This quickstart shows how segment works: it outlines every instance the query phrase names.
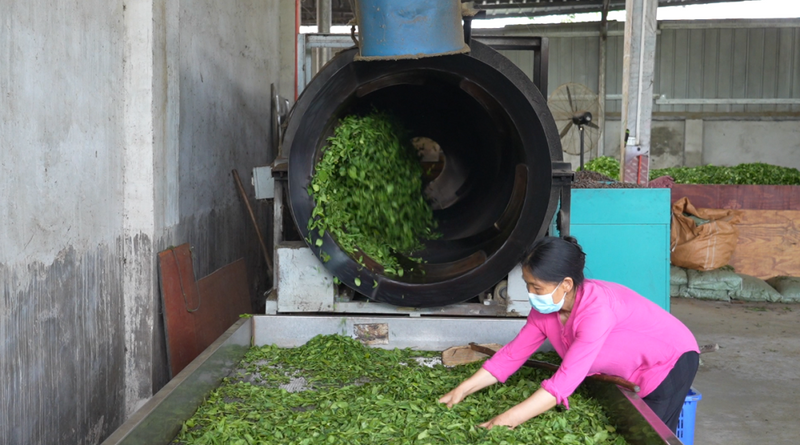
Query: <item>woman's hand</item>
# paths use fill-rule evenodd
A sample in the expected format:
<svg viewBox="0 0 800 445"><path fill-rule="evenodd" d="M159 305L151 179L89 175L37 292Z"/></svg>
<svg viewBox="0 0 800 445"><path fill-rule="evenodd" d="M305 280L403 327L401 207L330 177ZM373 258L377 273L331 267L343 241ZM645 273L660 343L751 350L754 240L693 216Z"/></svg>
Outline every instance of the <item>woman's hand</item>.
<svg viewBox="0 0 800 445"><path fill-rule="evenodd" d="M444 403L449 408L461 402L466 396L462 390L459 386L447 393L438 400L439 403Z"/></svg>
<svg viewBox="0 0 800 445"><path fill-rule="evenodd" d="M491 429L495 426L506 426L512 429L524 422L526 419L521 420L516 418L514 411L514 407L488 421L481 424L479 426L487 429Z"/></svg>
<svg viewBox="0 0 800 445"><path fill-rule="evenodd" d="M493 375L481 367L475 374L439 399L439 403L444 403L449 408L461 402L466 396L486 387L494 384L498 381Z"/></svg>
<svg viewBox="0 0 800 445"><path fill-rule="evenodd" d="M492 419L478 426L490 429L495 426L506 426L512 429L530 419L550 409L556 405L556 398L542 388L539 388L534 394L524 401Z"/></svg>

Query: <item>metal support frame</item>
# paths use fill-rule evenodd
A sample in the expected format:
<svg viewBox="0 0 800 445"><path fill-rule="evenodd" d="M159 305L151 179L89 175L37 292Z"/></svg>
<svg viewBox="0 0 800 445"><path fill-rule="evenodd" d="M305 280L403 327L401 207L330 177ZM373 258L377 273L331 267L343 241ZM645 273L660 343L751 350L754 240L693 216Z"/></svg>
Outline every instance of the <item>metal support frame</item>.
<svg viewBox="0 0 800 445"><path fill-rule="evenodd" d="M652 99L655 62L657 22L656 20L657 0L626 0L626 17L623 60L622 110L620 150L621 156L621 168L620 177L626 182L646 184L649 178L649 161L650 137L653 103ZM630 138L626 134L626 130L630 132Z"/></svg>
<svg viewBox="0 0 800 445"><path fill-rule="evenodd" d="M539 37L503 36L486 36L474 35L472 38L498 51L505 50L521 50L533 52L533 69L532 81L546 98L547 95L548 81L547 76L549 64L549 42L547 38Z"/></svg>
<svg viewBox="0 0 800 445"><path fill-rule="evenodd" d="M547 91L547 76L549 60L549 44L547 38L537 37L497 36L478 36L474 35L470 37L497 50L524 50L533 52L533 82L546 97ZM302 92L315 75L312 53L316 48L345 49L353 47L354 43L350 35L339 34L298 34L297 39L298 95Z"/></svg>
<svg viewBox="0 0 800 445"><path fill-rule="evenodd" d="M419 350L441 350L467 342L505 344L513 338L525 322L520 319L507 319L427 318L415 319L392 317L366 317L267 315L239 320L105 440L102 445L140 444L165 445L171 443L185 421L191 417L207 396L238 364L251 345L256 346L274 344L280 347L298 347L318 334L337 334L354 337L379 348L411 348ZM636 394L610 383L587 380L583 384L608 411L618 430L630 445L681 445L680 441ZM546 343L539 350L551 350L552 346Z"/></svg>
<svg viewBox="0 0 800 445"><path fill-rule="evenodd" d="M316 73L313 62L312 53L314 48L345 49L353 47L354 43L350 35L339 34L297 34L297 64L298 68L297 73L297 87L298 95L301 94Z"/></svg>
<svg viewBox="0 0 800 445"><path fill-rule="evenodd" d="M571 194L571 185L574 178L574 173L571 168L571 163L567 162L555 162L553 165L553 188L557 190L560 204L556 220L556 227L560 236L564 237L569 236L570 230Z"/></svg>

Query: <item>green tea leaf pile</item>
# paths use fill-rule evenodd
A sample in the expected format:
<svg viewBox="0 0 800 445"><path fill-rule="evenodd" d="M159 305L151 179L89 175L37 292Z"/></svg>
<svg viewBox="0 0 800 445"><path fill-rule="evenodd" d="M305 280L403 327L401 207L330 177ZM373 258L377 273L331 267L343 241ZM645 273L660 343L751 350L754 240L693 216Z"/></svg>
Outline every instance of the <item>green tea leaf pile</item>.
<svg viewBox="0 0 800 445"><path fill-rule="evenodd" d="M664 176L670 176L679 184L716 184L739 185L800 185L800 169L777 166L764 163L748 163L730 167L725 167L709 165L694 167L679 167L650 170L650 179ZM595 171L615 180L619 180L620 164L616 158L610 157L599 157L585 164L585 170Z"/></svg>
<svg viewBox="0 0 800 445"><path fill-rule="evenodd" d="M446 444L626 444L610 423L600 404L580 389L570 399L571 410L553 409L512 430L500 426L489 431L476 426L528 398L550 374L544 371L524 367L504 384L498 384L471 395L450 410L437 399L476 371L480 362L448 369L439 364L428 368L419 357L432 357L440 354L408 350L385 350L369 348L350 338L339 336L317 336L301 348L284 349L271 346L250 349L241 365L241 369L225 379L220 387L211 393L192 419L187 420L173 443L178 444ZM540 356L536 359L554 360L552 356ZM293 393L286 390L287 385L295 387Z"/></svg>
<svg viewBox="0 0 800 445"><path fill-rule="evenodd" d="M435 238L434 231L436 227L432 211L422 193L422 168L410 139L399 125L384 113L373 112L364 116L350 115L341 120L325 148L321 159L316 166L309 190L316 204L308 226L312 238L329 232L346 253L355 254L357 249L386 268L387 272L403 275L395 254L409 255L423 247L421 240ZM313 244L322 245L321 240L314 240Z"/></svg>

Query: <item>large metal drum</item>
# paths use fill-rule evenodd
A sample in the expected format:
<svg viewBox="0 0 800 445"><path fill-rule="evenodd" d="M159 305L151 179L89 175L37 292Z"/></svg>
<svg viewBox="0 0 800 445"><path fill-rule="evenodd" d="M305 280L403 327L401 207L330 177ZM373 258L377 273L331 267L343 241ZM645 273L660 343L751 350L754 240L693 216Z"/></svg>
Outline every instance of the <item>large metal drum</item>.
<svg viewBox="0 0 800 445"><path fill-rule="evenodd" d="M315 203L307 190L317 162L339 119L349 114L375 109L388 111L416 136L437 142L444 156L444 169L431 185L438 202L434 212L442 238L426 243L426 249L417 255L425 260L421 266L402 258L414 272L400 277L384 275L382 266L364 257L365 268L340 248L327 232L320 247L310 246L316 254L325 253L325 267L345 284L374 300L402 306L425 307L442 306L467 300L495 285L519 262L533 241L544 234L556 210L558 198L553 192L553 162L561 161L561 148L556 127L544 97L524 73L499 53L473 39L470 54L395 61L353 61L357 49L344 50L325 66L306 88L291 112L283 143L283 151L289 150L289 196L292 215L303 237L308 238L307 224Z"/></svg>

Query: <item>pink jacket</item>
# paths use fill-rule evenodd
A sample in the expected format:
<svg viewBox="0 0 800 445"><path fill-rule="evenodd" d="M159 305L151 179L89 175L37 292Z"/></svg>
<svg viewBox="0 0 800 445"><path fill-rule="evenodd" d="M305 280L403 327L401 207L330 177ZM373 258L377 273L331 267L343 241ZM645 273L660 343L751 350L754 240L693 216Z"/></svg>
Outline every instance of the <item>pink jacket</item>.
<svg viewBox="0 0 800 445"><path fill-rule="evenodd" d="M550 378L542 382L541 386L556 398L558 403L570 408L567 399L587 375L602 373L621 377L640 386L640 397L646 397L664 380L682 354L689 351L700 352L694 336L684 324L654 303L622 285L596 280L585 280L578 290L574 307L565 325L560 324L558 313L542 314L532 310L519 334L482 366L501 382L505 382L541 345L547 337L563 361L557 372Z"/></svg>

